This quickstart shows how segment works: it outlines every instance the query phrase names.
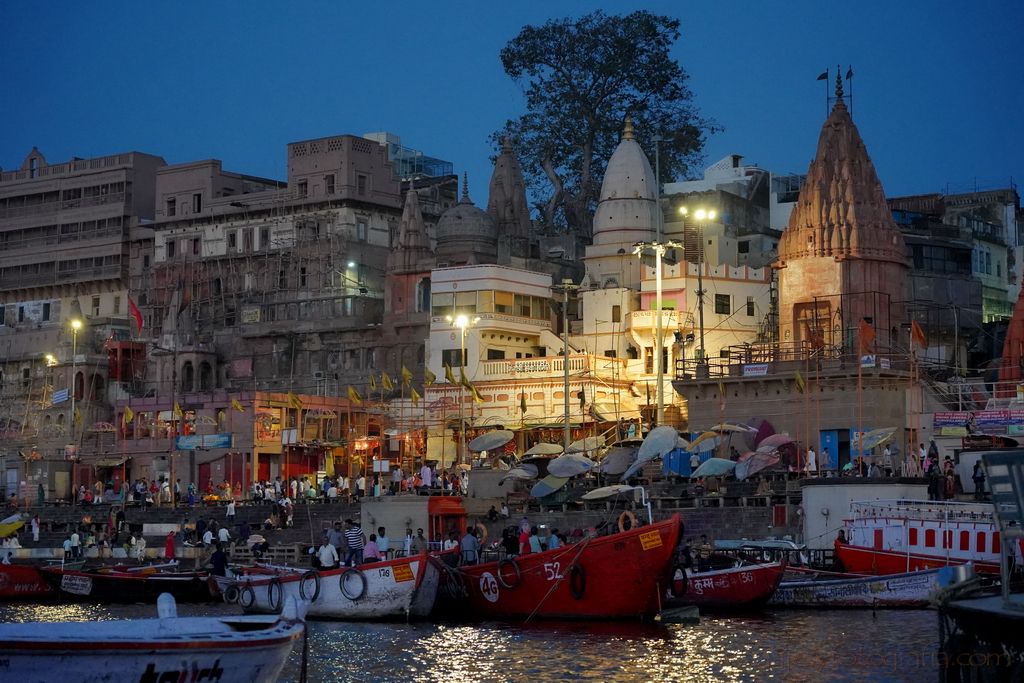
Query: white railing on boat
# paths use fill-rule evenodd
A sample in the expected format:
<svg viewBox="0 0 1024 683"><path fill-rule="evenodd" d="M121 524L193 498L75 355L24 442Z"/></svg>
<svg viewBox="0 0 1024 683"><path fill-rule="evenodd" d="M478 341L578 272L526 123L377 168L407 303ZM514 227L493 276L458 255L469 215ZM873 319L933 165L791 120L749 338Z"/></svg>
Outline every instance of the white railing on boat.
<svg viewBox="0 0 1024 683"><path fill-rule="evenodd" d="M896 500L858 501L851 502L851 513L853 520L886 517L895 517L907 519L927 521L993 521L993 506L988 503L968 503L948 501L934 501L900 499Z"/></svg>

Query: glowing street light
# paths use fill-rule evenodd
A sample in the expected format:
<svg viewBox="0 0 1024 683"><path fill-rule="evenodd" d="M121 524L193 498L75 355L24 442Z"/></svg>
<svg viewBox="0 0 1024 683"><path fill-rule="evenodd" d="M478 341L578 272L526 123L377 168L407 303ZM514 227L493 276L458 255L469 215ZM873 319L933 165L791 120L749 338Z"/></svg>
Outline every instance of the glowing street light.
<svg viewBox="0 0 1024 683"><path fill-rule="evenodd" d="M75 436L77 380L77 337L79 332L83 325L82 320L78 318L74 318L70 320L73 337L72 362L71 391L70 414L69 431L71 444L76 446ZM72 459L72 500L77 500L77 469Z"/></svg>
<svg viewBox="0 0 1024 683"><path fill-rule="evenodd" d="M703 234L704 226L707 221L713 221L718 213L713 209L697 208L694 212L698 227L698 249L697 254L698 264L698 288L697 292L698 300L699 326L699 352L698 367L707 364L704 331L704 308L703 269L703 257L704 245ZM683 206L679 208L679 214L683 217L685 230L685 218L688 214L688 208Z"/></svg>
<svg viewBox="0 0 1024 683"><path fill-rule="evenodd" d="M464 391L465 387L461 384L462 377L465 377L466 359L465 341L467 328L475 325L480 319L478 316L471 319L462 313L454 317L450 315L446 316L446 320L451 324L451 326L460 330L460 398L459 402L460 434L460 447L458 457L458 461L461 465L464 460L466 446L465 441L464 400Z"/></svg>

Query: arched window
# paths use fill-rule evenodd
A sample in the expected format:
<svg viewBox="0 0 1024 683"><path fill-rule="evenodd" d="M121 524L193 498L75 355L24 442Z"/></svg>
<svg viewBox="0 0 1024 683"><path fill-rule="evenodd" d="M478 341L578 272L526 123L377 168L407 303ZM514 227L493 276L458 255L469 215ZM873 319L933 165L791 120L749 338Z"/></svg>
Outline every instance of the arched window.
<svg viewBox="0 0 1024 683"><path fill-rule="evenodd" d="M99 401L103 399L105 388L105 382L102 376L98 375L93 375L90 379L90 400L95 401Z"/></svg>
<svg viewBox="0 0 1024 683"><path fill-rule="evenodd" d="M182 375L181 390L187 392L191 392L195 390L195 372L192 364L190 361L183 364L182 369Z"/></svg>
<svg viewBox="0 0 1024 683"><path fill-rule="evenodd" d="M76 400L81 400L84 395L84 373L76 371L73 381L74 395Z"/></svg>
<svg viewBox="0 0 1024 683"><path fill-rule="evenodd" d="M209 391L213 389L213 374L211 366L208 362L203 362L200 364L199 379L199 391Z"/></svg>
<svg viewBox="0 0 1024 683"><path fill-rule="evenodd" d="M424 277L417 283L416 294L416 305L415 312L429 312L431 309L431 282L429 277Z"/></svg>

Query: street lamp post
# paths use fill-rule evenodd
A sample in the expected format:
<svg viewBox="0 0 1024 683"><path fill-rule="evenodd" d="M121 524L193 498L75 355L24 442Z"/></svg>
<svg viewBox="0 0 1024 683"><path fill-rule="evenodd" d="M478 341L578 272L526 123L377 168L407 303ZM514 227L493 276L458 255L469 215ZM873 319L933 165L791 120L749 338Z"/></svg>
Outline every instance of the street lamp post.
<svg viewBox="0 0 1024 683"><path fill-rule="evenodd" d="M75 437L76 407L77 381L77 339L78 333L83 324L80 319L75 318L70 321L73 337L72 360L71 393L69 428L70 441L73 446L76 445ZM77 502L77 470L75 458L77 457L77 452L73 450L70 455L72 471L72 500Z"/></svg>
<svg viewBox="0 0 1024 683"><path fill-rule="evenodd" d="M568 336L568 312L569 292L578 290L579 286L574 284L571 279L563 279L561 285L552 288L563 293L563 306L562 310L563 324L563 378L564 412L563 445L564 451L568 451L571 441L569 380L570 374Z"/></svg>
<svg viewBox="0 0 1024 683"><path fill-rule="evenodd" d="M460 330L460 375L459 404L460 433L459 450L457 458L459 464L464 463L466 444L465 438L464 399L464 386L462 382L466 372L466 354L465 341L467 328L479 322L479 317L474 317L471 321L464 313L454 317L450 316L445 317L449 323Z"/></svg>
<svg viewBox="0 0 1024 683"><path fill-rule="evenodd" d="M664 420L664 363L662 362L663 346L662 282L662 262L667 249L682 247L679 243L673 241L659 242L638 242L634 247L634 254L641 256L648 250L653 250L655 258L655 269L656 289L655 308L657 318L656 322L654 360L657 388L657 407L655 421L660 426Z"/></svg>
<svg viewBox="0 0 1024 683"><path fill-rule="evenodd" d="M704 306L703 269L704 265L703 252L704 243L703 232L705 221L714 220L717 214L715 210L711 209L697 208L694 213L698 223L698 247L697 251L698 269L698 288L697 292L698 300L699 340L699 347L698 370L707 365L707 358L705 345L704 322ZM684 206L679 208L679 212L683 218L685 231L685 218L688 213L688 208Z"/></svg>

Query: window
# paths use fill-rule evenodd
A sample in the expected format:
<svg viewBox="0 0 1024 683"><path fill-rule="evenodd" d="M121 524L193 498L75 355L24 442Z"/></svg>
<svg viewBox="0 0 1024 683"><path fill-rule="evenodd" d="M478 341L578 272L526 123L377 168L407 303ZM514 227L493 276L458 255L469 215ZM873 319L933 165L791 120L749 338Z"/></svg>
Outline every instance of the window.
<svg viewBox="0 0 1024 683"><path fill-rule="evenodd" d="M192 238L191 242L192 244L192 255L200 255L200 246L201 242L199 238Z"/></svg>
<svg viewBox="0 0 1024 683"><path fill-rule="evenodd" d="M918 536L918 530L915 526L909 529L909 535L908 544L911 546L917 546L919 541Z"/></svg>
<svg viewBox="0 0 1024 683"><path fill-rule="evenodd" d="M654 371L654 354L653 347L644 347L644 361L645 367L644 372L647 374L652 374Z"/></svg>
<svg viewBox="0 0 1024 683"><path fill-rule="evenodd" d="M285 270L279 270L278 289L287 289L287 276Z"/></svg>
<svg viewBox="0 0 1024 683"><path fill-rule="evenodd" d="M298 192L299 197L308 197L308 181L303 180L303 181L298 182L297 186Z"/></svg>
<svg viewBox="0 0 1024 683"><path fill-rule="evenodd" d="M243 251L247 252L251 252L254 250L253 229L251 228L247 228L243 230Z"/></svg>
<svg viewBox="0 0 1024 683"><path fill-rule="evenodd" d="M175 257L175 240L169 240L165 243L166 249L166 253L167 259L171 259Z"/></svg>
<svg viewBox="0 0 1024 683"><path fill-rule="evenodd" d="M964 551L970 551L970 531L964 530L960 532L960 544L959 550Z"/></svg>
<svg viewBox="0 0 1024 683"><path fill-rule="evenodd" d="M227 237L227 243L230 250L237 250L237 231L232 230L228 232Z"/></svg>
<svg viewBox="0 0 1024 683"><path fill-rule="evenodd" d="M609 349L604 351L603 355L606 357L612 358L616 358L617 356L617 351L614 349Z"/></svg>
<svg viewBox="0 0 1024 683"><path fill-rule="evenodd" d="M176 214L176 198L172 197L166 200L166 210L165 212L167 217L174 217Z"/></svg>
<svg viewBox="0 0 1024 683"><path fill-rule="evenodd" d="M616 323L621 323L621 305L612 305L612 318L611 322Z"/></svg>
<svg viewBox="0 0 1024 683"><path fill-rule="evenodd" d="M368 176L364 174L357 174L357 194L360 196L364 196L367 194L368 186Z"/></svg>
<svg viewBox="0 0 1024 683"><path fill-rule="evenodd" d="M715 313L727 315L731 312L731 296L727 294L715 294L714 307L715 305Z"/></svg>
<svg viewBox="0 0 1024 683"><path fill-rule="evenodd" d="M300 287L307 287L307 268L303 266L300 270Z"/></svg>
<svg viewBox="0 0 1024 683"><path fill-rule="evenodd" d="M1001 549L1000 540L1000 536L999 532L994 532L992 535L992 544L991 551L994 555L1000 553Z"/></svg>
<svg viewBox="0 0 1024 683"><path fill-rule="evenodd" d="M335 176L332 174L324 176L325 189L326 195L333 195L335 191Z"/></svg>
<svg viewBox="0 0 1024 683"><path fill-rule="evenodd" d="M121 312L121 298L118 294L113 297L113 314L118 316Z"/></svg>
<svg viewBox="0 0 1024 683"><path fill-rule="evenodd" d="M748 296L746 303L746 315L752 317L755 315L755 305L753 296Z"/></svg>
<svg viewBox="0 0 1024 683"><path fill-rule="evenodd" d="M461 348L455 349L446 349L442 350L442 363L450 367L455 368L461 367Z"/></svg>
<svg viewBox="0 0 1024 683"><path fill-rule="evenodd" d="M978 532L976 539L976 547L975 549L977 553L984 553L986 550L987 540L986 536L986 532Z"/></svg>
<svg viewBox="0 0 1024 683"><path fill-rule="evenodd" d="M91 299L91 315L94 317L98 317L100 313L100 296L93 296Z"/></svg>
<svg viewBox="0 0 1024 683"><path fill-rule="evenodd" d="M271 247L270 233L268 227L260 227L259 240L260 242L259 247L261 251L268 251Z"/></svg>
<svg viewBox="0 0 1024 683"><path fill-rule="evenodd" d="M727 346L726 348L721 348L720 350L719 357L723 359L728 359L730 356L730 350Z"/></svg>
<svg viewBox="0 0 1024 683"><path fill-rule="evenodd" d="M930 548L934 548L936 544L936 529L925 529L925 547Z"/></svg>
<svg viewBox="0 0 1024 683"><path fill-rule="evenodd" d="M492 349L488 348L486 356L487 360L501 360L505 359L506 355L504 350L498 349Z"/></svg>
<svg viewBox="0 0 1024 683"><path fill-rule="evenodd" d="M514 301L514 295L510 292L506 292L494 291L494 310L498 313L512 313Z"/></svg>
<svg viewBox="0 0 1024 683"><path fill-rule="evenodd" d="M192 197L192 209L193 213L200 213L202 210L202 193L194 193Z"/></svg>
<svg viewBox="0 0 1024 683"><path fill-rule="evenodd" d="M143 262L144 268L148 268L150 265L150 257L148 254L143 256Z"/></svg>
<svg viewBox="0 0 1024 683"><path fill-rule="evenodd" d="M362 241L367 241L368 225L366 219L361 218L357 220L356 227L356 236L357 240Z"/></svg>
<svg viewBox="0 0 1024 683"><path fill-rule="evenodd" d="M18 305L18 322L20 323L25 321L25 307L22 305Z"/></svg>
<svg viewBox="0 0 1024 683"><path fill-rule="evenodd" d="M47 302L43 304L42 309L42 321L49 321L51 318L51 304ZM2 312L0 312L0 317L2 317Z"/></svg>
<svg viewBox="0 0 1024 683"><path fill-rule="evenodd" d="M750 249L750 241L742 241L737 243L737 249L739 254L745 254L749 253Z"/></svg>

